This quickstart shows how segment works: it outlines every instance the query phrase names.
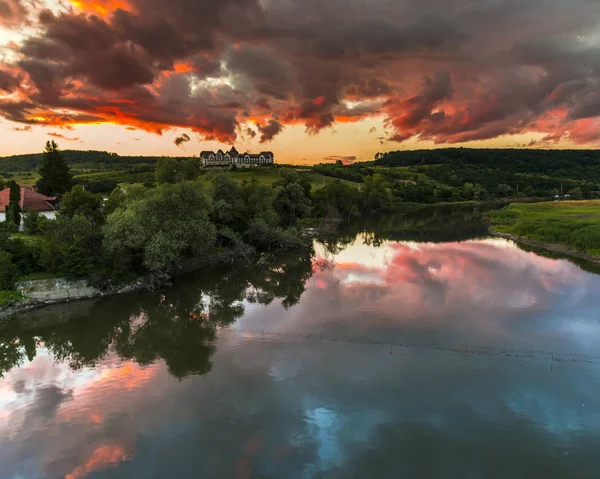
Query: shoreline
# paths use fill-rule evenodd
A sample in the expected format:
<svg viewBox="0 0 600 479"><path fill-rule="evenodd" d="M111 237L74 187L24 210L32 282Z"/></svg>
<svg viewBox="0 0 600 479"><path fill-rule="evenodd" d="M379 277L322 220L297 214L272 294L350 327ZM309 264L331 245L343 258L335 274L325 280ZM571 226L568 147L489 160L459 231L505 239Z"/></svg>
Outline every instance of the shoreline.
<svg viewBox="0 0 600 479"><path fill-rule="evenodd" d="M258 257L257 265L260 264L262 258L273 253L261 253L248 249L232 251L215 255L209 258L199 259L193 259L169 271L152 274L138 278L128 283L97 290L93 293L80 296L75 299L66 298L51 300L34 300L26 298L5 304L0 306L0 322L13 320L17 314L23 313L54 305L72 303L97 298L102 298L141 291L150 291L169 285L174 278L199 270L206 266L229 263L244 259L249 262ZM285 248L276 252L286 251Z"/></svg>
<svg viewBox="0 0 600 479"><path fill-rule="evenodd" d="M529 238L511 234L509 233L498 232L491 229L489 231L491 236L506 239L518 243L550 252L587 261L596 264L600 264L600 257L591 255L587 253L577 250L563 244L547 243L540 242Z"/></svg>

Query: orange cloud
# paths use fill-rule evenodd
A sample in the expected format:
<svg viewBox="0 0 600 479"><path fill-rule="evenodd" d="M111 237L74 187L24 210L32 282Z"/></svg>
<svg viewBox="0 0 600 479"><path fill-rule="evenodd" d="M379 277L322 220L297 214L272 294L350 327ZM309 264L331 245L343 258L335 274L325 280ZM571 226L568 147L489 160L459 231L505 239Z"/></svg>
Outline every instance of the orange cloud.
<svg viewBox="0 0 600 479"><path fill-rule="evenodd" d="M68 0L77 10L89 13L98 14L104 16L118 9L129 10L130 6L126 2L119 0Z"/></svg>
<svg viewBox="0 0 600 479"><path fill-rule="evenodd" d="M105 445L99 447L93 451L91 455L87 460L84 465L76 467L71 473L65 475L65 479L79 479L84 478L92 472L102 470L111 467L115 467L119 465L119 463L126 461L128 457L123 446L117 445Z"/></svg>

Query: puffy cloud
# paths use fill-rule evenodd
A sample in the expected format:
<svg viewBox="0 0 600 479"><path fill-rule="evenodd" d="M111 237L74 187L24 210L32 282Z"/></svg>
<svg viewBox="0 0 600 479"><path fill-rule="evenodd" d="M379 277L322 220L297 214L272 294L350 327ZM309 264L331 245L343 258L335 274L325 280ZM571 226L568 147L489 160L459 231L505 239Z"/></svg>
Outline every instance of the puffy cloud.
<svg viewBox="0 0 600 479"><path fill-rule="evenodd" d="M400 2L393 0L290 0L283 2L268 0L78 0L69 10L39 10L34 30L14 50L10 64L0 68L0 115L14 121L55 125L100 122L110 122L158 133L174 127L190 129L205 138L228 142L248 133L248 125L256 124L262 142L271 141L286 125L301 124L312 134L340 122L350 122L383 115L390 133L384 139L403 142L411 137L441 143L458 143L526 132L540 132L566 141L586 143L599 141L596 118L600 115L600 46L595 32L600 24L600 11L595 0L559 0L474 2L467 0L407 0ZM29 17L22 0L0 0L0 24L14 28Z"/></svg>

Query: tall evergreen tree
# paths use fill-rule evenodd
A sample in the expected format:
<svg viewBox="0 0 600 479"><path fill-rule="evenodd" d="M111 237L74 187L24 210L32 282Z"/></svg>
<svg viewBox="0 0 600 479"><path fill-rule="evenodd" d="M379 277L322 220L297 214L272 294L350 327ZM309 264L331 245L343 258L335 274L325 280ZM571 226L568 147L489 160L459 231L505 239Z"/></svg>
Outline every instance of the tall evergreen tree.
<svg viewBox="0 0 600 479"><path fill-rule="evenodd" d="M20 186L12 179L9 184L10 191L9 196L9 203L6 208L6 220L9 224L14 225L18 228L21 222L21 209L20 205L21 199L21 193Z"/></svg>
<svg viewBox="0 0 600 479"><path fill-rule="evenodd" d="M73 183L72 176L70 169L65 160L55 141L48 141L45 146L44 159L39 171L41 176L36 185L39 192L48 196L61 196L72 189Z"/></svg>

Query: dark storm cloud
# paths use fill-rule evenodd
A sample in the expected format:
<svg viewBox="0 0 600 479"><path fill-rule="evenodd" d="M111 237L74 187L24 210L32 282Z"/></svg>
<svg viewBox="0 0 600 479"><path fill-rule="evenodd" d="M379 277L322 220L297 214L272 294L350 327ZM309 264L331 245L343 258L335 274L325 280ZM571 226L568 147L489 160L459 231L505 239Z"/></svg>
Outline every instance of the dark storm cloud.
<svg viewBox="0 0 600 479"><path fill-rule="evenodd" d="M413 137L438 143L454 143L533 131L577 141L594 140L594 128L585 122L600 116L600 49L596 39L600 18L600 7L596 0L497 0L489 3L466 0L203 0L130 0L125 8L111 11L108 0L81 0L77 8L57 14L42 10L38 16L39 33L24 40L14 63L0 70L0 91L18 94L0 99L0 112L8 119L30 123L65 124L71 122L109 121L159 133L171 127L189 128L208 139L231 141L250 124L256 123L263 142L272 140L287 124L303 124L311 134L342 121L355 121L374 115L386 117L390 139L400 142ZM0 20L25 17L22 1L0 0ZM107 7L108 15L98 15L98 5Z"/></svg>
<svg viewBox="0 0 600 479"><path fill-rule="evenodd" d="M262 47L256 47L247 45L240 48L234 48L229 51L224 59L230 72L244 75L252 86L261 94L280 100L287 100L293 89L293 67L286 61L278 57L276 52Z"/></svg>
<svg viewBox="0 0 600 479"><path fill-rule="evenodd" d="M0 91L10 92L14 91L20 82L18 77L10 71L6 70L0 68Z"/></svg>
<svg viewBox="0 0 600 479"><path fill-rule="evenodd" d="M283 125L278 121L274 119L270 119L266 124L262 125L258 123L256 124L257 128L260 133L260 143L265 143L270 141L283 129Z"/></svg>
<svg viewBox="0 0 600 479"><path fill-rule="evenodd" d="M180 136L175 138L174 143L176 146L180 146L184 143L188 142L191 140L189 136L186 134L184 133Z"/></svg>

